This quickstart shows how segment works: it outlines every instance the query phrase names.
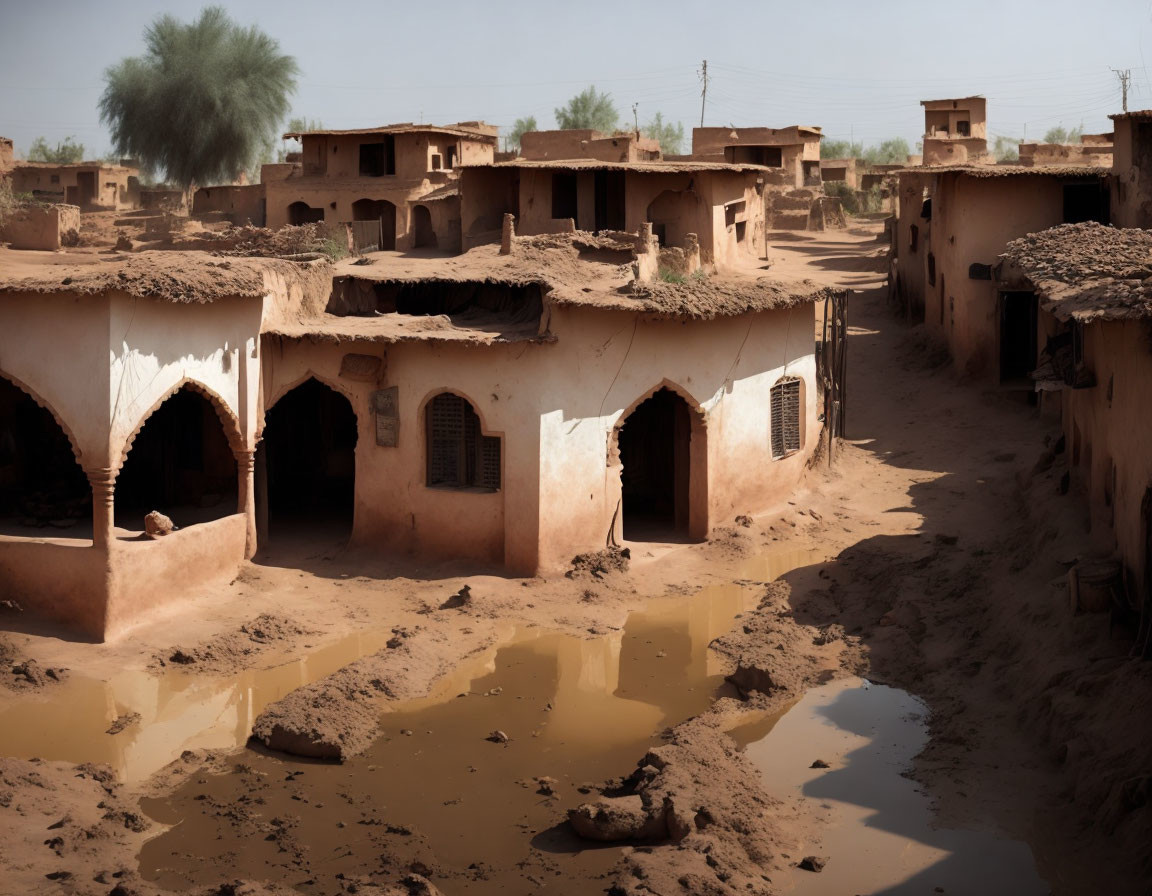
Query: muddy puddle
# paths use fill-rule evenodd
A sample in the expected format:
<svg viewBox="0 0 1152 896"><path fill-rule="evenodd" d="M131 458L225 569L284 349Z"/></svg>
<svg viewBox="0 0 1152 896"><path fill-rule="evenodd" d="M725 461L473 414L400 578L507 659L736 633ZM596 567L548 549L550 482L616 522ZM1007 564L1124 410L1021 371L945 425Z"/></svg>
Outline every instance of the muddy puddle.
<svg viewBox="0 0 1152 896"><path fill-rule="evenodd" d="M753 726L731 732L763 774L768 793L787 800L801 797L820 802L828 821L820 844L805 844L800 854L825 856L829 862L819 874L793 868L788 879L776 878L783 892L819 896L850 894L880 894L895 896L943 893L989 896L1039 896L1051 890L1038 876L1030 848L1021 842L1007 840L989 832L937 828L929 797L905 774L928 740L926 707L904 691L851 678L814 688L772 724L767 734ZM829 769L809 768L816 758L828 762Z"/></svg>
<svg viewBox="0 0 1152 896"><path fill-rule="evenodd" d="M751 560L743 571L747 583L710 587L687 597L663 598L630 615L623 629L587 639L534 628L517 630L504 644L447 675L425 699L400 703L383 716L382 737L364 754L342 765L315 763L249 750L234 756L227 773L198 777L165 799L144 801L147 814L172 828L147 844L140 857L142 875L174 890L214 882L225 869L229 876L281 880L304 892L329 893L339 886L338 878L423 869L449 893L524 892L546 884L550 893L587 893L590 880L608 872L620 857L617 847L590 848L561 825L566 810L590 798L579 789L629 771L664 730L707 709L719 695L730 693L708 644L762 597L760 583L822 558L809 552L790 552ZM509 737L507 744L487 739L497 729ZM556 782L541 789L540 777Z"/></svg>
<svg viewBox="0 0 1152 896"><path fill-rule="evenodd" d="M170 667L157 673L142 670L126 671L104 681L75 674L43 695L43 699L28 698L0 712L0 756L107 764L125 781L143 780L189 749L233 749L245 743L260 710L293 690L333 672L359 658L382 649L390 635L387 630L359 632L309 650L305 656L261 669L216 676ZM134 713L141 717L116 734L107 733L114 720Z"/></svg>

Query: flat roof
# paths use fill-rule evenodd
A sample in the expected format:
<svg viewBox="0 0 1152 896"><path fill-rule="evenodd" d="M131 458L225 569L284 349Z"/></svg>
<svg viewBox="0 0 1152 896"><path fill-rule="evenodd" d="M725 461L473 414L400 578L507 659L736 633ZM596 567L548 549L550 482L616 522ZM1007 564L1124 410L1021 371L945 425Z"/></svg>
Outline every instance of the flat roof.
<svg viewBox="0 0 1152 896"><path fill-rule="evenodd" d="M930 103L949 102L958 102L972 100L986 100L986 97L982 95L968 95L970 96L945 98L939 99L929 99L919 101L922 106Z"/></svg>
<svg viewBox="0 0 1152 896"><path fill-rule="evenodd" d="M1026 276L1033 284L1045 310L1064 320L1116 320L1152 317L1152 232L1134 228L1119 228L1089 222L1062 225L1012 240L1000 257Z"/></svg>
<svg viewBox="0 0 1152 896"><path fill-rule="evenodd" d="M474 129L462 123L441 126L429 124L400 123L360 129L331 129L289 132L282 135L284 139L296 139L306 136L344 136L407 133L434 133L465 137L495 142L497 138L496 135L480 129ZM495 126L480 125L483 127L490 127L494 130Z"/></svg>
<svg viewBox="0 0 1152 896"><path fill-rule="evenodd" d="M768 171L777 170L766 166L747 163L712 162L689 160L680 161L614 162L591 159L555 159L543 160L515 159L501 162L457 165L458 167L471 169L484 168L530 168L572 170L615 170L645 173L678 173Z"/></svg>
<svg viewBox="0 0 1152 896"><path fill-rule="evenodd" d="M1111 168L1096 166L1047 165L1034 166L1012 165L962 165L928 166L904 166L897 173L914 173L933 174L954 173L979 178L1022 176L1087 177L1106 177L1111 175Z"/></svg>

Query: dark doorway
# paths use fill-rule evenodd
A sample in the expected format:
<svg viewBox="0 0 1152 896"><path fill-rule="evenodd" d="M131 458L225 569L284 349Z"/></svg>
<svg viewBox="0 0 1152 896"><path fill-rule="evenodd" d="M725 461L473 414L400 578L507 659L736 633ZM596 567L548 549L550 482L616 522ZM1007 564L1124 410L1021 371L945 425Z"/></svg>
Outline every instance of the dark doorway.
<svg viewBox="0 0 1152 896"><path fill-rule="evenodd" d="M622 467L622 501L624 538L631 540L678 540L687 536L689 527L690 447L690 410L683 398L665 387L638 406L628 417L619 433L619 450Z"/></svg>
<svg viewBox="0 0 1152 896"><path fill-rule="evenodd" d="M360 176L375 177L394 175L396 171L395 164L395 144L393 135L386 135L383 141L378 142L361 144L359 148L358 171Z"/></svg>
<svg viewBox="0 0 1152 896"><path fill-rule="evenodd" d="M435 248L437 244L437 237L433 228L431 214L428 208L423 205L415 205L412 210L412 223L414 242L414 248Z"/></svg>
<svg viewBox="0 0 1152 896"><path fill-rule="evenodd" d="M211 401L186 385L167 399L151 415L133 441L115 484L115 521L117 526L133 530L143 529L145 515L154 510L169 516L177 526L183 527L237 513L237 465L221 421Z"/></svg>
<svg viewBox="0 0 1152 896"><path fill-rule="evenodd" d="M394 204L386 200L375 200L364 198L352 203L353 221L360 221L379 220L381 225L380 242L380 250L385 251L394 251L396 246L396 208Z"/></svg>
<svg viewBox="0 0 1152 896"><path fill-rule="evenodd" d="M594 183L595 201L595 231L610 230L624 231L625 227L625 173L621 171L596 171Z"/></svg>
<svg viewBox="0 0 1152 896"><path fill-rule="evenodd" d="M297 226L310 223L318 223L324 221L324 212L323 208L315 208L308 206L305 202L299 201L293 203L288 206L288 222L290 225Z"/></svg>
<svg viewBox="0 0 1152 896"><path fill-rule="evenodd" d="M293 529L330 529L333 535L343 540L349 536L352 528L355 475L355 449L357 441L357 419L348 398L314 379L310 379L283 396L267 413L263 439L259 446L257 485L265 493L257 495L258 504L266 503L269 534L273 538Z"/></svg>
<svg viewBox="0 0 1152 896"><path fill-rule="evenodd" d="M14 535L89 537L91 532L91 492L86 476L77 462L69 440L52 415L27 394L6 379L0 377L0 533Z"/></svg>
<svg viewBox="0 0 1152 896"><path fill-rule="evenodd" d="M1107 186L1101 183L1066 184L1063 187L1063 223L1097 222L1106 225L1110 223L1110 194Z"/></svg>
<svg viewBox="0 0 1152 896"><path fill-rule="evenodd" d="M77 173L77 180L79 199L78 204L82 207L87 207L95 202L97 195L97 190L96 173L91 171L83 171Z"/></svg>
<svg viewBox="0 0 1152 896"><path fill-rule="evenodd" d="M1000 383L1027 381L1029 374L1036 368L1037 352L1037 303L1035 294L1030 291L1014 291L1000 293Z"/></svg>
<svg viewBox="0 0 1152 896"><path fill-rule="evenodd" d="M554 172L552 176L552 191L551 214L552 219L571 219L578 225L578 179L576 173L562 172Z"/></svg>

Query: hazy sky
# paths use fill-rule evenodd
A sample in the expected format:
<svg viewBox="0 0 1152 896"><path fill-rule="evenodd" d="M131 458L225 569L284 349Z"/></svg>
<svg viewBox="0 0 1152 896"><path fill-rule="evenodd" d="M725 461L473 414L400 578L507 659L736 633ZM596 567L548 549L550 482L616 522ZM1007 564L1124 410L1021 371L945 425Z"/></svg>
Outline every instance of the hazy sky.
<svg viewBox="0 0 1152 896"><path fill-rule="evenodd" d="M400 121L448 122L479 118L507 128L518 116L535 115L541 128L554 126L552 110L589 83L612 94L625 124L636 102L641 124L658 110L689 128L700 123L700 62L708 59L709 80L706 125L820 125L829 136L874 142L897 134L913 142L923 129L919 100L982 93L988 97L989 133L1037 139L1052 125L1084 126L1088 132L1109 130L1108 113L1120 111L1119 83L1109 68L1131 68L1130 108L1152 108L1152 0L974 0L952 5L935 0L696 2L617 0L437 2L242 0L223 4L241 24L258 24L296 57L303 71L293 103L294 114L321 120L326 127L361 127ZM54 142L72 134L95 156L110 148L96 109L106 66L141 51L142 29L160 11L191 19L206 4L181 0L0 0L0 134L13 138L21 153L38 134Z"/></svg>

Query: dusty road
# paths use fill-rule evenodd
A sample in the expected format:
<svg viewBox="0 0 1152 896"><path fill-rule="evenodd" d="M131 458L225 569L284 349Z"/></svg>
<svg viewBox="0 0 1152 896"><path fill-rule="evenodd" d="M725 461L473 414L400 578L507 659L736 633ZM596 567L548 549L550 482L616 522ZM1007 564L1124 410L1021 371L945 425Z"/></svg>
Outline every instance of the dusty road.
<svg viewBox="0 0 1152 896"><path fill-rule="evenodd" d="M218 893L220 882L243 877L294 892L529 892L780 892L800 857L824 850L836 821L817 799L772 790L720 730L736 727L740 744L763 737L766 720L817 684L858 674L903 690L926 704L931 737L911 773L937 808L936 824L1028 843L1040 875L1054 893L1146 893L1151 876L1152 669L1127 659L1128 642L1100 616L1071 615L1061 581L1069 560L1101 546L1101 534L1088 532L1076 489L1057 495L1064 457L1044 453L1053 430L1021 401L957 380L929 345L884 306L882 245L869 225L778 241L769 252L775 269L851 287L847 437L830 466L818 464L792 502L689 548L637 549L629 571L519 581L448 566L429 568L311 549L288 565L288 550L258 558L242 577L181 615L157 619L117 645L97 648L29 631L5 636L8 660L70 671L59 678L18 676L0 689L0 753L18 758L0 761L0 892L149 893L168 888ZM320 766L239 748L265 705L364 656L374 656L368 698L384 708L383 739L344 766ZM595 795L604 777L627 775L650 747L666 750L667 768L649 773L645 793L695 801L709 823L674 845L592 850L566 833L564 811ZM722 678L742 662L774 676L775 693L742 704ZM944 856L881 892L932 892L958 859ZM914 842L902 818L866 805L870 824ZM471 605L440 608L465 583L473 589ZM111 765L124 784L96 770L76 770L84 760ZM513 729L507 745L483 739L502 724Z"/></svg>

